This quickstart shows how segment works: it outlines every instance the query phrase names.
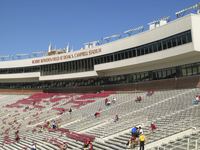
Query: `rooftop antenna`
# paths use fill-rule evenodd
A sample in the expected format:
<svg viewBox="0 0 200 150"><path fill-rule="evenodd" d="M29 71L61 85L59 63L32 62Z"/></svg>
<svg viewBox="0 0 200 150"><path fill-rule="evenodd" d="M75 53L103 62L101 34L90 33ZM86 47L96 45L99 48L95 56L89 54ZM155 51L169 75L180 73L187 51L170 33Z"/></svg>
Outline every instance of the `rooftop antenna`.
<svg viewBox="0 0 200 150"><path fill-rule="evenodd" d="M52 46L51 41L48 48L48 52L51 52L52 50Z"/></svg>
<svg viewBox="0 0 200 150"><path fill-rule="evenodd" d="M69 44L68 42L66 49L66 53L70 52L70 49Z"/></svg>
<svg viewBox="0 0 200 150"><path fill-rule="evenodd" d="M36 52L32 52L32 55L35 57L42 56L40 55L45 56L45 51L34 51Z"/></svg>
<svg viewBox="0 0 200 150"><path fill-rule="evenodd" d="M18 53L20 54L16 54L17 57L21 59L23 57L25 57L29 55L27 54L22 54Z"/></svg>
<svg viewBox="0 0 200 150"><path fill-rule="evenodd" d="M187 12L192 12L192 10L195 10L198 15L200 12L200 2L194 5L181 10L181 11L176 12L175 14L177 18L183 17L185 15L189 13Z"/></svg>
<svg viewBox="0 0 200 150"><path fill-rule="evenodd" d="M10 55L6 55L4 56L0 56L0 58L3 62L5 59L9 59L10 57Z"/></svg>
<svg viewBox="0 0 200 150"><path fill-rule="evenodd" d="M144 30L144 26L139 26L139 27L127 30L128 31L124 31L124 34L127 34L129 36L133 35L135 31L136 33L141 32Z"/></svg>

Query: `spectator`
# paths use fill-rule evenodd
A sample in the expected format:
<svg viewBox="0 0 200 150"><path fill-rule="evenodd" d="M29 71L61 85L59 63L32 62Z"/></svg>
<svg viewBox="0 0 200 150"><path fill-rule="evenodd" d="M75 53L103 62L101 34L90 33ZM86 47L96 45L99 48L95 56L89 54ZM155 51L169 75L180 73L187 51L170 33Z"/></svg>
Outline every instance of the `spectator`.
<svg viewBox="0 0 200 150"><path fill-rule="evenodd" d="M72 110L71 106L69 110L70 116L72 112Z"/></svg>
<svg viewBox="0 0 200 150"><path fill-rule="evenodd" d="M94 114L95 118L100 117L100 112L97 112Z"/></svg>
<svg viewBox="0 0 200 150"><path fill-rule="evenodd" d="M50 122L49 121L45 121L45 125L44 123L43 128L50 128Z"/></svg>
<svg viewBox="0 0 200 150"><path fill-rule="evenodd" d="M134 101L137 102L141 102L142 98L141 96L137 96L136 100Z"/></svg>
<svg viewBox="0 0 200 150"><path fill-rule="evenodd" d="M116 103L116 98L114 96L112 102L115 103Z"/></svg>
<svg viewBox="0 0 200 150"><path fill-rule="evenodd" d="M60 146L60 150L67 150L68 146L66 142L62 142L64 143Z"/></svg>
<svg viewBox="0 0 200 150"><path fill-rule="evenodd" d="M139 136L138 132L138 128L137 127L133 127L135 128L132 128L131 133L133 137L137 138Z"/></svg>
<svg viewBox="0 0 200 150"><path fill-rule="evenodd" d="M126 145L127 145L127 148L131 148L129 149L135 148L138 143L137 139L135 138L137 137L132 136L128 141Z"/></svg>
<svg viewBox="0 0 200 150"><path fill-rule="evenodd" d="M139 125L138 130L139 135L142 134L143 134L143 129L142 131L141 125Z"/></svg>
<svg viewBox="0 0 200 150"><path fill-rule="evenodd" d="M199 101L198 102L195 98L195 100L192 100L192 104L194 105L198 105Z"/></svg>
<svg viewBox="0 0 200 150"><path fill-rule="evenodd" d="M89 142L89 150L93 150L93 146L92 142Z"/></svg>
<svg viewBox="0 0 200 150"><path fill-rule="evenodd" d="M89 146L89 143L87 142L85 142L83 146L83 150L88 150Z"/></svg>
<svg viewBox="0 0 200 150"><path fill-rule="evenodd" d="M195 101L199 101L199 96L197 94L195 99L197 100Z"/></svg>
<svg viewBox="0 0 200 150"><path fill-rule="evenodd" d="M119 119L118 115L116 114L114 121L115 122L117 122Z"/></svg>
<svg viewBox="0 0 200 150"><path fill-rule="evenodd" d="M151 127L151 131L154 132L155 131L157 127L156 127L155 123L152 122L150 126Z"/></svg>
<svg viewBox="0 0 200 150"><path fill-rule="evenodd" d="M31 150L36 150L36 144L34 142L31 147Z"/></svg>
<svg viewBox="0 0 200 150"><path fill-rule="evenodd" d="M111 102L107 97L105 100L105 105L108 106L112 103Z"/></svg>
<svg viewBox="0 0 200 150"><path fill-rule="evenodd" d="M148 90L146 95L148 96L152 96L154 92L153 90L149 90L149 92Z"/></svg>
<svg viewBox="0 0 200 150"><path fill-rule="evenodd" d="M144 134L142 132L139 137L140 145L140 150L144 150L145 138Z"/></svg>
<svg viewBox="0 0 200 150"><path fill-rule="evenodd" d="M55 120L53 120L52 123L52 128L55 129L57 128L57 125Z"/></svg>
<svg viewBox="0 0 200 150"><path fill-rule="evenodd" d="M192 103L197 104L200 102L200 96L198 95L196 95L195 99L196 100Z"/></svg>
<svg viewBox="0 0 200 150"><path fill-rule="evenodd" d="M18 129L15 133L15 141L18 142L19 142L20 138L19 135L19 131Z"/></svg>
<svg viewBox="0 0 200 150"><path fill-rule="evenodd" d="M105 100L105 104L107 107L108 98L106 98Z"/></svg>
<svg viewBox="0 0 200 150"><path fill-rule="evenodd" d="M89 140L91 139L87 139L85 143L84 144L83 149L86 150L93 150L93 145L91 141Z"/></svg>

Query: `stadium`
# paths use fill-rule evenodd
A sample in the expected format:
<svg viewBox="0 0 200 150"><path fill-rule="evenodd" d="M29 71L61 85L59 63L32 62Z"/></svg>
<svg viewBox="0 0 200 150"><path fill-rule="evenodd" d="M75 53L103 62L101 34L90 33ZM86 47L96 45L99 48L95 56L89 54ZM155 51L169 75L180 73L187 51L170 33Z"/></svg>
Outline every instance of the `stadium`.
<svg viewBox="0 0 200 150"><path fill-rule="evenodd" d="M141 141L137 143L130 144L131 133L133 126L141 127L143 131L140 133L145 135L145 149L150 150L200 150L200 144L200 60L200 2L176 13L176 19L171 21L169 17L164 17L149 23L146 30L142 26L125 31L121 34L117 34L106 37L100 40L85 43L83 48L77 51L70 51L69 47L61 49L54 49L50 43L47 55L36 55L24 58L22 55L18 55L17 59L12 59L8 57L0 57L0 113L2 125L0 131L0 150L18 150L34 148L35 144L38 150L77 150L81 149L88 150L112 150L139 149ZM151 123L156 125L155 132L151 127ZM89 147L83 147L88 144Z"/></svg>

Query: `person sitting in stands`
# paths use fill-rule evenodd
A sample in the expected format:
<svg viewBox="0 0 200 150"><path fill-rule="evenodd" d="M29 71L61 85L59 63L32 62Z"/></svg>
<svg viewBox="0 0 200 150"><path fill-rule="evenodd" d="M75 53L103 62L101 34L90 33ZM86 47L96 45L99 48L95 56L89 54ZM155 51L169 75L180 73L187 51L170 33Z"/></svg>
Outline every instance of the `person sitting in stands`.
<svg viewBox="0 0 200 150"><path fill-rule="evenodd" d="M195 100L192 101L193 106L194 105L197 105L200 101L199 95L196 95Z"/></svg>
<svg viewBox="0 0 200 150"><path fill-rule="evenodd" d="M116 103L116 99L117 98L113 97L112 103Z"/></svg>
<svg viewBox="0 0 200 150"><path fill-rule="evenodd" d="M141 127L141 125L139 125L138 130L139 135L143 133L143 131Z"/></svg>
<svg viewBox="0 0 200 150"><path fill-rule="evenodd" d="M93 150L93 146L92 142L89 142L89 150Z"/></svg>
<svg viewBox="0 0 200 150"><path fill-rule="evenodd" d="M111 105L111 101L109 100L108 99L107 106Z"/></svg>
<svg viewBox="0 0 200 150"><path fill-rule="evenodd" d="M153 90L149 90L149 92L148 90L146 95L148 96L152 96L154 92Z"/></svg>
<svg viewBox="0 0 200 150"><path fill-rule="evenodd" d="M196 95L196 101L199 102L200 102L200 96L198 95Z"/></svg>
<svg viewBox="0 0 200 150"><path fill-rule="evenodd" d="M43 131L43 126L40 126L38 130L38 133L42 133Z"/></svg>
<svg viewBox="0 0 200 150"><path fill-rule="evenodd" d="M105 100L105 105L108 106L112 103L111 102L107 97Z"/></svg>
<svg viewBox="0 0 200 150"><path fill-rule="evenodd" d="M89 141L86 141L83 146L83 150L88 150L89 146Z"/></svg>
<svg viewBox="0 0 200 150"><path fill-rule="evenodd" d="M136 147L136 146L138 143L137 139L135 138L137 137L132 136L131 137L128 141L126 145L127 145L127 148L131 149Z"/></svg>
<svg viewBox="0 0 200 150"><path fill-rule="evenodd" d="M45 129L50 128L50 122L49 121L45 121L45 124L43 126L44 129L47 128Z"/></svg>
<svg viewBox="0 0 200 150"><path fill-rule="evenodd" d="M137 127L133 127L131 131L132 137L138 138L137 137L139 136L138 132L138 128Z"/></svg>
<svg viewBox="0 0 200 150"><path fill-rule="evenodd" d="M97 112L94 114L95 118L100 117L100 112Z"/></svg>
<svg viewBox="0 0 200 150"><path fill-rule="evenodd" d="M84 142L83 150L93 150L93 145L91 141L89 140L91 139L87 139L85 143Z"/></svg>
<svg viewBox="0 0 200 150"><path fill-rule="evenodd" d="M52 128L55 129L57 128L57 125L55 120L53 120L52 123Z"/></svg>
<svg viewBox="0 0 200 150"><path fill-rule="evenodd" d="M72 112L72 110L71 106L69 110L70 116Z"/></svg>
<svg viewBox="0 0 200 150"><path fill-rule="evenodd" d="M142 98L141 96L137 96L136 100L134 101L138 102L141 102Z"/></svg>
<svg viewBox="0 0 200 150"><path fill-rule="evenodd" d="M116 114L114 121L115 122L117 122L119 119L118 115Z"/></svg>
<svg viewBox="0 0 200 150"><path fill-rule="evenodd" d="M155 124L155 123L152 122L150 126L151 127L151 131L154 132L157 128Z"/></svg>
<svg viewBox="0 0 200 150"><path fill-rule="evenodd" d="M108 98L106 98L105 100L105 104L107 107Z"/></svg>
<svg viewBox="0 0 200 150"><path fill-rule="evenodd" d="M31 147L31 150L36 150L36 144L34 142Z"/></svg>
<svg viewBox="0 0 200 150"><path fill-rule="evenodd" d="M60 150L67 150L68 146L66 142L65 142L60 146Z"/></svg>
<svg viewBox="0 0 200 150"><path fill-rule="evenodd" d="M19 135L19 131L18 129L15 133L15 141L18 142L19 142L20 138Z"/></svg>

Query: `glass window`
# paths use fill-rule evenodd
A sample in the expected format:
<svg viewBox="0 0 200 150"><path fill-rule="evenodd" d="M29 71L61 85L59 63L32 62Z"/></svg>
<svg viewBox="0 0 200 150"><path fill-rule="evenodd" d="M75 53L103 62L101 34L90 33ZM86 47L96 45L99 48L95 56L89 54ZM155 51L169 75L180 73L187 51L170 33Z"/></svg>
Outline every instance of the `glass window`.
<svg viewBox="0 0 200 150"><path fill-rule="evenodd" d="M104 59L102 55L100 58L100 63L104 63ZM86 61L87 62L87 59L85 59ZM87 64L88 63L86 63L86 64Z"/></svg>
<svg viewBox="0 0 200 150"><path fill-rule="evenodd" d="M172 46L170 38L168 41L167 39L167 48L171 48Z"/></svg>
<svg viewBox="0 0 200 150"><path fill-rule="evenodd" d="M158 44L158 51L161 51L162 50L162 46L161 42L156 43Z"/></svg>
<svg viewBox="0 0 200 150"><path fill-rule="evenodd" d="M110 62L110 55L107 55L106 58L106 62Z"/></svg>
<svg viewBox="0 0 200 150"><path fill-rule="evenodd" d="M177 39L177 44L180 45L182 44L181 36L178 36Z"/></svg>
<svg viewBox="0 0 200 150"><path fill-rule="evenodd" d="M193 66L192 70L193 74L194 75L198 74L198 67L197 66Z"/></svg>
<svg viewBox="0 0 200 150"><path fill-rule="evenodd" d="M117 58L117 54L114 54L114 59L115 57L114 61L115 61L119 60Z"/></svg>
<svg viewBox="0 0 200 150"><path fill-rule="evenodd" d="M117 57L118 59L116 60L121 60L121 54L119 53L118 52Z"/></svg>
<svg viewBox="0 0 200 150"><path fill-rule="evenodd" d="M187 75L192 75L192 68L191 67L187 67Z"/></svg>
<svg viewBox="0 0 200 150"><path fill-rule="evenodd" d="M153 52L157 52L158 51L157 44L155 42L153 45Z"/></svg>
<svg viewBox="0 0 200 150"><path fill-rule="evenodd" d="M152 53L152 45L149 45L149 53Z"/></svg>
<svg viewBox="0 0 200 150"><path fill-rule="evenodd" d="M160 71L157 72L158 79L162 79L162 72Z"/></svg>
<svg viewBox="0 0 200 150"><path fill-rule="evenodd" d="M110 59L112 63L114 60L113 59L114 55L111 55Z"/></svg>
<svg viewBox="0 0 200 150"><path fill-rule="evenodd" d="M172 77L174 77L176 76L176 68L173 68L171 69Z"/></svg>
<svg viewBox="0 0 200 150"><path fill-rule="evenodd" d="M163 49L167 49L167 41L162 41Z"/></svg>
<svg viewBox="0 0 200 150"><path fill-rule="evenodd" d="M140 73L140 76L141 82L144 78L144 73Z"/></svg>
<svg viewBox="0 0 200 150"><path fill-rule="evenodd" d="M128 51L126 49L125 54L125 59L128 58L129 58Z"/></svg>
<svg viewBox="0 0 200 150"><path fill-rule="evenodd" d="M141 48L141 55L144 55L144 48Z"/></svg>
<svg viewBox="0 0 200 150"><path fill-rule="evenodd" d="M182 36L182 44L185 44L186 42L186 35L184 33Z"/></svg>
<svg viewBox="0 0 200 150"><path fill-rule="evenodd" d="M137 56L138 56L142 55L140 53L140 49L138 47L137 52Z"/></svg>
<svg viewBox="0 0 200 150"><path fill-rule="evenodd" d="M133 53L133 57L136 57L136 49L134 49L132 55Z"/></svg>
<svg viewBox="0 0 200 150"><path fill-rule="evenodd" d="M124 53L125 52L121 52L121 59L124 59L125 58Z"/></svg>
<svg viewBox="0 0 200 150"><path fill-rule="evenodd" d="M107 61L107 60L106 56L103 56L103 63L106 63ZM88 61L90 62L90 60ZM89 63L89 64L90 64L91 63Z"/></svg>
<svg viewBox="0 0 200 150"><path fill-rule="evenodd" d="M148 48L149 47L145 47L144 49L144 53L147 54L149 53Z"/></svg>
<svg viewBox="0 0 200 150"><path fill-rule="evenodd" d="M133 53L132 50L129 50L128 52L129 58L133 57Z"/></svg>
<svg viewBox="0 0 200 150"><path fill-rule="evenodd" d="M192 42L191 32L190 30L187 34L187 42Z"/></svg>
<svg viewBox="0 0 200 150"><path fill-rule="evenodd" d="M172 47L178 46L177 45L177 43L176 38L173 38L172 41Z"/></svg>
<svg viewBox="0 0 200 150"><path fill-rule="evenodd" d="M144 75L144 80L149 80L149 76L148 72L145 72Z"/></svg>
<svg viewBox="0 0 200 150"><path fill-rule="evenodd" d="M137 73L136 76L136 80L139 81L140 81L141 77L140 79L140 73Z"/></svg>
<svg viewBox="0 0 200 150"><path fill-rule="evenodd" d="M198 63L198 74L200 74L200 65Z"/></svg>
<svg viewBox="0 0 200 150"><path fill-rule="evenodd" d="M163 77L164 78L168 77L167 76L166 70L164 70L162 71Z"/></svg>

